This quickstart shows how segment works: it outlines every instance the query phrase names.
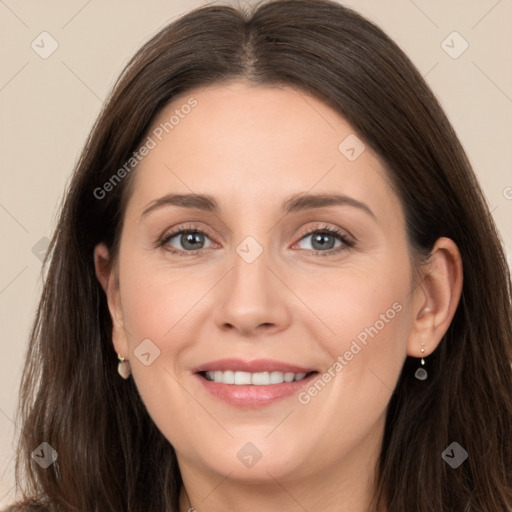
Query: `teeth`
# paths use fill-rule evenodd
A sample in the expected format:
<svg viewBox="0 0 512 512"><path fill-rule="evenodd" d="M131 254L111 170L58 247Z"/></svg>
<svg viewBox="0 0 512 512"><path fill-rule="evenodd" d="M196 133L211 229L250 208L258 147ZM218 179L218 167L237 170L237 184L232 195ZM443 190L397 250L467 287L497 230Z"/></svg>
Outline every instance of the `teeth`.
<svg viewBox="0 0 512 512"><path fill-rule="evenodd" d="M299 381L305 378L306 373L279 372L281 371L252 373L240 371L206 371L206 379L218 383L241 385L261 385L280 384L284 382L288 382Z"/></svg>
<svg viewBox="0 0 512 512"><path fill-rule="evenodd" d="M235 372L234 383L237 385L246 385L251 384L251 374L246 372L237 371Z"/></svg>

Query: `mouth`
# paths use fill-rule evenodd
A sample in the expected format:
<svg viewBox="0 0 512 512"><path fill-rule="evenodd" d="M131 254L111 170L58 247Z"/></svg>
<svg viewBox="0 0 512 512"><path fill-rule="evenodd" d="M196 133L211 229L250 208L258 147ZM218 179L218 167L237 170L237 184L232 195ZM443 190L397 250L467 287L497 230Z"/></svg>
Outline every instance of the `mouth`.
<svg viewBox="0 0 512 512"><path fill-rule="evenodd" d="M251 361L245 361L238 359L225 359L205 364L194 369L193 373L210 396L214 398L237 408L250 409L260 408L270 405L276 401L295 396L318 375L319 371L308 368L266 359L262 359Z"/></svg>

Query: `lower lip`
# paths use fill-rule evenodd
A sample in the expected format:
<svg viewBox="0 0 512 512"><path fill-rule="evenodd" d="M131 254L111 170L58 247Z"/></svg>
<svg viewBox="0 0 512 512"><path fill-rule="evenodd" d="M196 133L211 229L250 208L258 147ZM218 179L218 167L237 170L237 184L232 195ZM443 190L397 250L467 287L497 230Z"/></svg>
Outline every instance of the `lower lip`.
<svg viewBox="0 0 512 512"><path fill-rule="evenodd" d="M195 374L209 393L215 397L231 405L242 408L259 408L264 407L281 399L287 398L293 395L297 395L305 385L308 385L310 381L316 377L317 372L308 376L300 381L286 382L280 384L262 385L239 385L219 383L207 380L199 374Z"/></svg>

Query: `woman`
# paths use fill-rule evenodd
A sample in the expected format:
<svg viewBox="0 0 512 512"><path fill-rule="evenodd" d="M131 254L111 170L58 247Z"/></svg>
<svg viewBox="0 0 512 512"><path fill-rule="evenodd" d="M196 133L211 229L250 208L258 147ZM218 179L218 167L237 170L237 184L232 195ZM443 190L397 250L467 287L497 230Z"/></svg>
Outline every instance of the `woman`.
<svg viewBox="0 0 512 512"><path fill-rule="evenodd" d="M23 425L17 470L25 499L11 510L214 511L470 511L501 512L512 507L512 334L510 275L495 226L466 155L439 104L409 59L380 29L346 7L327 0L281 0L259 4L251 13L218 4L195 10L164 28L128 64L92 131L70 185L50 251L48 274L32 334L21 390L19 420Z"/></svg>

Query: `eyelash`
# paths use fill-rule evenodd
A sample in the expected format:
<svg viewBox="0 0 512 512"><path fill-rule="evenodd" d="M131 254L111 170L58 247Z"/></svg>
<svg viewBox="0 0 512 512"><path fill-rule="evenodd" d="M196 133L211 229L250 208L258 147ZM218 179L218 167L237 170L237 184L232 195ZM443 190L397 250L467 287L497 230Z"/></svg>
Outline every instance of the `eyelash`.
<svg viewBox="0 0 512 512"><path fill-rule="evenodd" d="M308 232L303 233L299 241L308 236L314 234L327 233L336 237L341 241L343 245L334 249L330 249L325 251L317 251L311 250L313 255L330 256L351 248L356 245L348 239L344 232L338 229L326 226L322 226L306 231ZM181 234L202 234L207 236L210 238L206 232L193 225L190 225L185 228L176 230L163 236L157 243L157 247L163 247L164 249L172 254L180 256L189 257L197 255L197 254L204 249L200 249L193 251L185 251L177 249L164 247L173 238Z"/></svg>

